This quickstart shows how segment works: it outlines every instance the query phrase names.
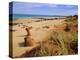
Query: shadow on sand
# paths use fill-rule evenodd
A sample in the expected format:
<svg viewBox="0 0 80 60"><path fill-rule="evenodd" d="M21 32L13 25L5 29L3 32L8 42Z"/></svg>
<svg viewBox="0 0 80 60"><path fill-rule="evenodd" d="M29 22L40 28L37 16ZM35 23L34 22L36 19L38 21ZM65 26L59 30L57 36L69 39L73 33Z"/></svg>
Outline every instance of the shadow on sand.
<svg viewBox="0 0 80 60"><path fill-rule="evenodd" d="M19 44L20 47L25 47L25 46L24 42L20 43Z"/></svg>

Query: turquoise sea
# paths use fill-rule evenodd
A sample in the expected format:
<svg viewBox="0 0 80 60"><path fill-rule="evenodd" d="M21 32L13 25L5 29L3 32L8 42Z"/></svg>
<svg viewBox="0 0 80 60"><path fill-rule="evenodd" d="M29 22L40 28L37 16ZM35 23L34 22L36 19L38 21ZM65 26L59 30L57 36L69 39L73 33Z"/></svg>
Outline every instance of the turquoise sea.
<svg viewBox="0 0 80 60"><path fill-rule="evenodd" d="M52 15L31 15L27 14L29 15L25 14L15 14L11 15L13 16L9 15L9 18L13 17L14 21L15 20L19 18L64 18L66 16L62 16Z"/></svg>

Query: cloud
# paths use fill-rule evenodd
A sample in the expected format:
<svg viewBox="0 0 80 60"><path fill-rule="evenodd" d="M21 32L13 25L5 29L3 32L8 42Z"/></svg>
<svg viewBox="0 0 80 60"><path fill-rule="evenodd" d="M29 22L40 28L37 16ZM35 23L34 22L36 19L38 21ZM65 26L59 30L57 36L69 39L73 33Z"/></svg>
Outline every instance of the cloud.
<svg viewBox="0 0 80 60"><path fill-rule="evenodd" d="M27 3L25 6L29 8L40 7L44 6L42 4L34 3Z"/></svg>
<svg viewBox="0 0 80 60"><path fill-rule="evenodd" d="M59 6L57 5L49 4L45 4L37 3L33 4L35 3L32 3L25 5L29 8L33 8L37 7L35 8L39 7L43 7L46 6L44 7L54 8Z"/></svg>
<svg viewBox="0 0 80 60"><path fill-rule="evenodd" d="M54 8L58 7L58 5L49 4L48 7Z"/></svg>
<svg viewBox="0 0 80 60"><path fill-rule="evenodd" d="M65 5L66 8L72 8L76 6L70 5Z"/></svg>

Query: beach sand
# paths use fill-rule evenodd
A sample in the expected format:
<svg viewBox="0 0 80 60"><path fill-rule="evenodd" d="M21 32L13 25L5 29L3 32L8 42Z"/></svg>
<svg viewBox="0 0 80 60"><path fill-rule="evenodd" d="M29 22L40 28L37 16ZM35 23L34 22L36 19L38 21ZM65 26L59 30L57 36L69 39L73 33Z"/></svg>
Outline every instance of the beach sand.
<svg viewBox="0 0 80 60"><path fill-rule="evenodd" d="M49 32L51 28L54 29L55 29L55 26L60 25L64 23L64 19L56 20L49 20L45 21L35 22L29 19L30 20L26 19L21 20L23 19L19 19L12 22L15 23L21 23L23 24L18 24L13 26L12 30L13 30L15 31L11 31L9 32L14 34L12 35L13 39L13 57L17 57L20 56L27 51L28 53L30 51L37 46L40 41L43 41L48 39L49 38L48 35L49 37ZM28 26L32 26L32 29L30 31L31 35L35 42L35 45L34 46L30 46L26 47L24 45L24 38L27 33L25 30L25 26L24 28L23 25ZM49 28L47 28L44 26L49 26Z"/></svg>

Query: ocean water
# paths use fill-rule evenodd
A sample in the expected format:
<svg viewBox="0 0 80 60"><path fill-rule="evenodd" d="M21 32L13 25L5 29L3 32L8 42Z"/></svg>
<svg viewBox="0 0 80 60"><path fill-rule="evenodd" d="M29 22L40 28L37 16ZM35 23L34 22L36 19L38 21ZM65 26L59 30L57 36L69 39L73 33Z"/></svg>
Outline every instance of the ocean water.
<svg viewBox="0 0 80 60"><path fill-rule="evenodd" d="M19 14L13 14L13 19L15 20L21 18L34 18L32 19L37 18L64 18L64 16L59 16L53 15L55 16L51 15L31 15ZM9 17L11 17L10 15Z"/></svg>

